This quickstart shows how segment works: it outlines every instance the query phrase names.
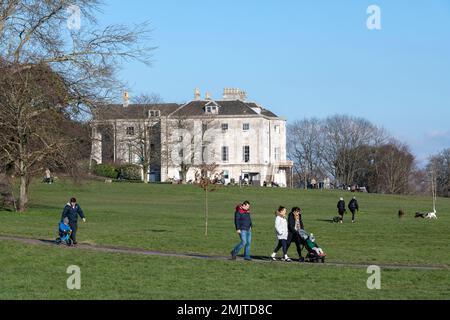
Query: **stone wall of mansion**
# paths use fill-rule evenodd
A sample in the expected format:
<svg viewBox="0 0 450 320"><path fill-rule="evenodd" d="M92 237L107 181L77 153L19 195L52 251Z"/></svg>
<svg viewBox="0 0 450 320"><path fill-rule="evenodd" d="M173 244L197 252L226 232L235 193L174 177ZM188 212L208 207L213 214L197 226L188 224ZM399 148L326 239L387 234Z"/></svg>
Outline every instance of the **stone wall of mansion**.
<svg viewBox="0 0 450 320"><path fill-rule="evenodd" d="M281 186L289 186L291 182L292 162L286 159L286 121L255 103L243 101L244 94L237 89L224 89L224 100L217 101L209 99L200 100L197 92L194 100L183 105L169 104L139 105L126 104L106 106L100 109L99 115L93 122L93 134L92 159L99 163L112 162L141 164L142 147L147 148L152 159L148 171L150 181L162 181L175 180L194 181L201 164L217 164L216 174L221 176L226 184L241 181L255 185L260 185L274 183ZM237 96L228 96L237 92ZM142 143L144 137L146 142Z"/></svg>

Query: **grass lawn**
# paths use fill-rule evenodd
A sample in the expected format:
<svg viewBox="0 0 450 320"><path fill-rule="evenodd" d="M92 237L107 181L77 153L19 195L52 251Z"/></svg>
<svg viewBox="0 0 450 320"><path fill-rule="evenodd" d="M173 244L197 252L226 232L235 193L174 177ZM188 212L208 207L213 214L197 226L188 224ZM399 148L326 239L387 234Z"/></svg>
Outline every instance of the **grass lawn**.
<svg viewBox="0 0 450 320"><path fill-rule="evenodd" d="M357 217L357 223L352 225L348 214L343 226L326 222L336 215L336 204L339 197L344 196L348 204L352 194L338 191L310 191L277 189L225 188L210 194L209 237L204 237L203 197L201 188L191 186L86 183L77 187L65 180L53 185L32 184L30 209L25 215L0 211L0 234L43 239L54 239L62 208L71 196L76 196L87 216L88 224L79 224L79 242L84 243L133 247L161 251L227 255L238 240L234 230L234 207L239 201L248 200L252 203L252 214L254 223L252 255L268 256L275 245L274 222L274 211L280 205L288 207L299 206L303 208L305 228L316 235L317 241L328 254L327 261L353 263L419 265L450 265L450 199L438 199L438 220L433 221L414 219L414 211L430 211L431 197L390 196L366 194L357 194L362 212ZM425 271L382 269L382 289L373 291L366 289L367 274L365 269L355 268L277 263L251 263L127 255L28 245L11 242L0 242L0 299L30 299L63 298L68 294L66 286L66 268L73 264L80 266L82 271L82 291L70 293L74 298L169 299L373 299L450 298L450 270ZM397 214L400 207L407 212L407 217L399 221ZM247 283L244 297L240 288L242 283ZM295 247L291 247L290 256L296 257Z"/></svg>

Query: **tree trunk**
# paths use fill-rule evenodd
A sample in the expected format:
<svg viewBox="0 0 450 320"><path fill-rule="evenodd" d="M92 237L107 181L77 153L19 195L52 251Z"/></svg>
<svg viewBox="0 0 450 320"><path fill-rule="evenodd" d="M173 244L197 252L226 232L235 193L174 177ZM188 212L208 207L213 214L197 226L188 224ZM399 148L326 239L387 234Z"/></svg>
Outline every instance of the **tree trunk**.
<svg viewBox="0 0 450 320"><path fill-rule="evenodd" d="M28 186L27 179L25 174L22 174L20 177L20 191L19 195L18 212L22 213L26 211L27 206L28 202Z"/></svg>
<svg viewBox="0 0 450 320"><path fill-rule="evenodd" d="M144 163L142 170L143 176L143 180L145 184L146 182L146 185L149 181L148 172L148 166L145 164Z"/></svg>
<svg viewBox="0 0 450 320"><path fill-rule="evenodd" d="M208 190L206 187L205 192L205 236L208 236Z"/></svg>

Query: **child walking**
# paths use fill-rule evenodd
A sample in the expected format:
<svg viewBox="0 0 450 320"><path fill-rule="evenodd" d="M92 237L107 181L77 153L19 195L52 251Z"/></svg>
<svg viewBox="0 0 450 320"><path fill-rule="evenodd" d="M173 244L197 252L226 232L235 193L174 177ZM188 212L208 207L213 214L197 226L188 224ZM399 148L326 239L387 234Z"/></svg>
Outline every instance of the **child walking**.
<svg viewBox="0 0 450 320"><path fill-rule="evenodd" d="M272 261L276 261L276 256L278 252L282 247L283 250L283 256L282 261L291 262L292 260L288 257L287 253L288 235L288 224L286 218L286 208L281 206L280 206L276 213L275 226L276 234L278 241L278 243L271 257Z"/></svg>

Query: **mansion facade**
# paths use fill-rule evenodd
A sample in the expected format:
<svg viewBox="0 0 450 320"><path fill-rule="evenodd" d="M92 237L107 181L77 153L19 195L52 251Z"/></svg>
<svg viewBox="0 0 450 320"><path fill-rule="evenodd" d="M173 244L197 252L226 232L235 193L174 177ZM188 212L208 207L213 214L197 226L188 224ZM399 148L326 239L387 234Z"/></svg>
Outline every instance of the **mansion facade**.
<svg viewBox="0 0 450 320"><path fill-rule="evenodd" d="M197 88L194 100L184 104L129 104L127 94L123 105L110 105L99 108L93 122L93 129L92 159L97 163L127 163L148 166L148 180L152 182L176 180L195 181L197 172L202 164L216 164L216 172L225 184L244 182L255 186L276 185L283 187L291 187L293 162L286 160L286 121L258 104L246 101L246 93L238 89L224 89L223 100L213 100L208 96L203 100Z"/></svg>

